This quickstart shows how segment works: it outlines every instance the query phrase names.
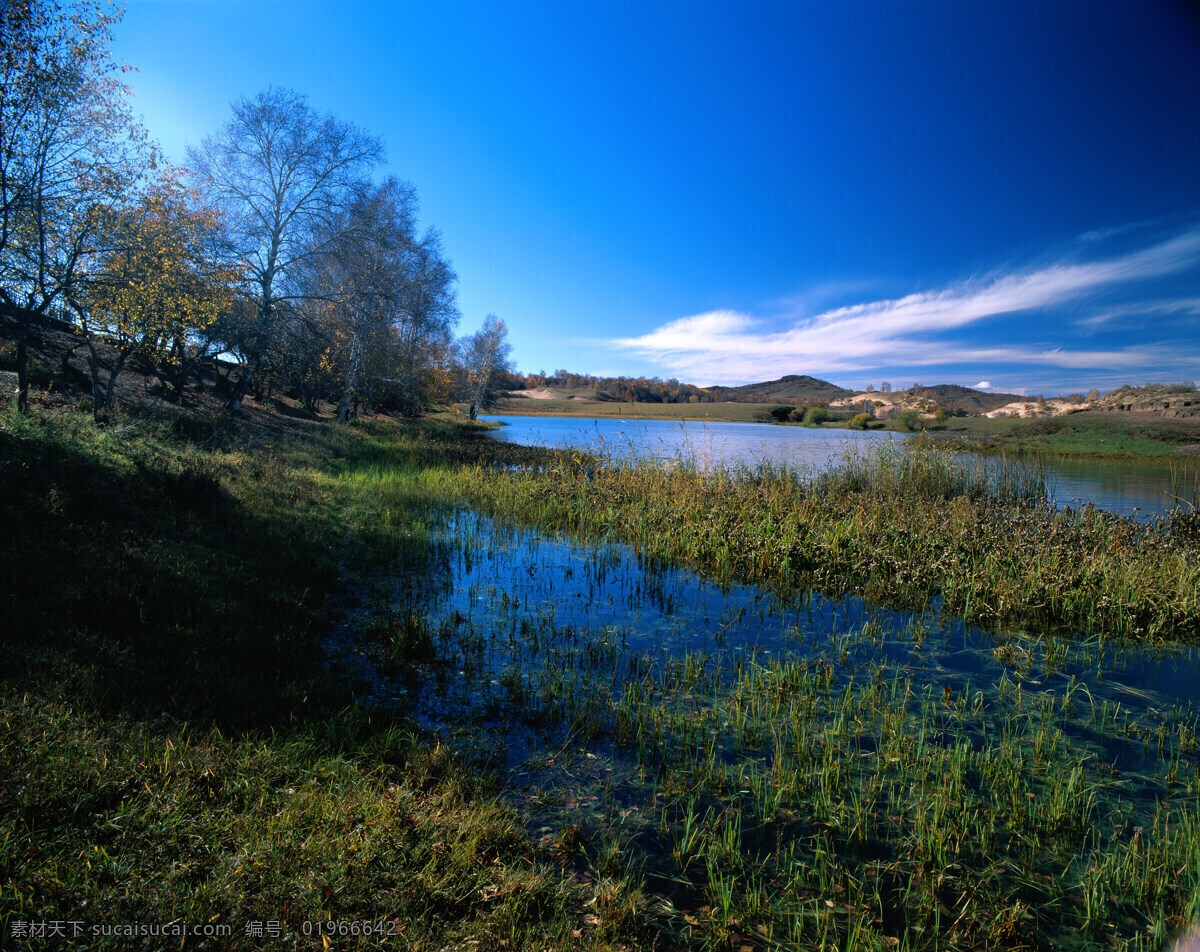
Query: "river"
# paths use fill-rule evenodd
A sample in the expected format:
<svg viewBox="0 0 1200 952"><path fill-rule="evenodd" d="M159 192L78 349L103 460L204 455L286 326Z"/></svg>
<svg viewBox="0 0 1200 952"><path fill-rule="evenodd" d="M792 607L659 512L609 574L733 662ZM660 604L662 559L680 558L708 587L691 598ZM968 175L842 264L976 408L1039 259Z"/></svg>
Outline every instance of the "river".
<svg viewBox="0 0 1200 952"><path fill-rule="evenodd" d="M839 459L847 450L865 441L905 439L911 434L769 425L756 423L602 419L544 416L488 416L483 419L503 424L492 436L505 441L562 448L597 449L620 456L633 455L672 459L687 458L703 465L777 463L816 473ZM1087 503L1122 514L1144 516L1169 510L1177 503L1173 493L1180 491L1169 466L1138 463L1085 460L1058 460L1045 464L1048 493L1059 506L1079 507ZM1190 500L1194 488L1189 485L1182 494Z"/></svg>

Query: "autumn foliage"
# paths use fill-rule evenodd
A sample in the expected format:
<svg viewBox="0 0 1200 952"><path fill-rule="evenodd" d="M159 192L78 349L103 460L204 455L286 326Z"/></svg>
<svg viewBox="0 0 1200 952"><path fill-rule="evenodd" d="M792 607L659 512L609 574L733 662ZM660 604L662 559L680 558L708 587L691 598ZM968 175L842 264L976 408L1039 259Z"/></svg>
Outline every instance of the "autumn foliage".
<svg viewBox="0 0 1200 952"><path fill-rule="evenodd" d="M323 400L337 404L339 419L365 408L415 414L451 395L457 373L455 276L435 231L418 229L415 188L393 178L377 186L369 177L384 155L381 141L352 124L313 109L301 93L275 87L234 103L231 121L190 152L187 169L162 169L157 149L130 108L122 67L110 58L111 29L121 12L84 0L13 0L0 5L0 322L16 341L20 408L28 403L27 344L50 320L73 323L89 351L95 416L102 422L113 404L116 380L130 359L146 362L178 402L199 362L223 355L241 361L241 372L230 380L229 409L236 411L249 393L264 399L284 392L314 409Z"/></svg>

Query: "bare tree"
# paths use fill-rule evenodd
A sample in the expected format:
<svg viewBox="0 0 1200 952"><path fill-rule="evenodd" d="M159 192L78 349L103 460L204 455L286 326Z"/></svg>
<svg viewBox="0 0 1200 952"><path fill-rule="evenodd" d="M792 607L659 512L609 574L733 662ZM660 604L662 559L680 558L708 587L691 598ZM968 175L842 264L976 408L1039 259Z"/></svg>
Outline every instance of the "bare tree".
<svg viewBox="0 0 1200 952"><path fill-rule="evenodd" d="M98 249L106 214L126 202L154 154L127 104L127 89L109 55L110 29L119 16L102 14L96 5L80 2L61 4L36 0L6 0L0 4L0 317L16 326L19 409L28 407L27 347L29 335L75 291Z"/></svg>
<svg viewBox="0 0 1200 952"><path fill-rule="evenodd" d="M233 118L218 135L205 140L201 147L188 149L190 166L212 200L222 206L231 225L235 250L247 260L257 306L258 331L247 355L247 365L231 397L230 410L238 410L254 376L259 372L272 335L274 305L299 296L289 284L306 258L326 252L339 233L337 226L366 171L382 160L383 149L378 139L331 115L319 115L301 94L274 86L254 97L233 102Z"/></svg>
<svg viewBox="0 0 1200 952"><path fill-rule="evenodd" d="M466 397L469 402L471 419L475 419L479 410L486 409L494 404L496 395L495 382L501 370L512 371L511 346L507 340L507 329L503 321L493 314L488 314L480 331L465 338L460 345L460 357L464 370Z"/></svg>

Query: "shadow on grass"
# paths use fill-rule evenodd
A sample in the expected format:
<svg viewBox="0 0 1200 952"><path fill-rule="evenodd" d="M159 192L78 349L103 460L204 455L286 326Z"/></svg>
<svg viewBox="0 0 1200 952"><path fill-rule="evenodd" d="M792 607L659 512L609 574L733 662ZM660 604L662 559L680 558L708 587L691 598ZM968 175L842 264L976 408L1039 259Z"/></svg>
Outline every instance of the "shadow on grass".
<svg viewBox="0 0 1200 952"><path fill-rule="evenodd" d="M89 434L44 424L21 432L0 429L0 490L6 503L0 513L0 611L8 619L3 638L10 683L81 692L77 699L100 710L146 716L190 717L233 727L260 726L297 712L314 690L315 651L337 573L324 536L329 529L295 485L258 463L243 465L137 435ZM255 508L230 490L239 483Z"/></svg>

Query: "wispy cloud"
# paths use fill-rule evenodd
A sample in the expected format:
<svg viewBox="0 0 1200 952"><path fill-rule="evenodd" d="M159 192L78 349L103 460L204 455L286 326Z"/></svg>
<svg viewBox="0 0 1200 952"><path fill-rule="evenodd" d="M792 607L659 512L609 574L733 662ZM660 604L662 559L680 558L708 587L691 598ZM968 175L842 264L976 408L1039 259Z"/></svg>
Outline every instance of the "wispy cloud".
<svg viewBox="0 0 1200 952"><path fill-rule="evenodd" d="M929 366L957 364L1014 364L1141 369L1177 352L1169 348L1137 346L1112 350L1083 350L1065 346L1036 346L1027 342L982 347L956 342L954 332L1007 315L1057 307L1116 286L1170 275L1200 265L1200 228L1195 228L1142 250L1088 263L1061 262L1029 270L994 274L941 289L832 309L814 316L789 315L790 326L735 311L719 310L674 320L646 334L606 342L664 366L686 379L716 383L759 379L791 372L848 373L889 366Z"/></svg>
<svg viewBox="0 0 1200 952"><path fill-rule="evenodd" d="M1076 321L1077 326L1090 329L1111 325L1117 322L1143 319L1149 317L1200 317L1200 296L1187 298L1134 302L1097 312Z"/></svg>

